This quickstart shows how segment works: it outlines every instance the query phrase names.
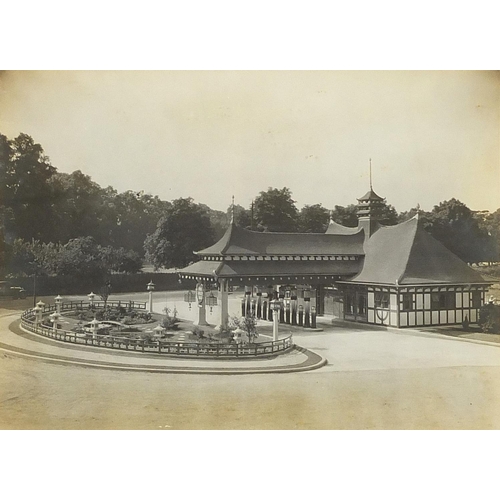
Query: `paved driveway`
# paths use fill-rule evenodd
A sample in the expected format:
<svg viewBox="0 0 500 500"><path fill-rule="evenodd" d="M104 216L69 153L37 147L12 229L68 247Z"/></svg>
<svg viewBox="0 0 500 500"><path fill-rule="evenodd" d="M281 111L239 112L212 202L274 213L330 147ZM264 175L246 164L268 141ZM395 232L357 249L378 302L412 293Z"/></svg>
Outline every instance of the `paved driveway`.
<svg viewBox="0 0 500 500"><path fill-rule="evenodd" d="M303 373L224 376L130 373L60 366L3 355L0 359L0 428L194 429L500 429L500 347L470 342L413 331L382 330L375 328L361 328L349 325L320 332L294 332L296 343L327 357L330 364L316 371Z"/></svg>

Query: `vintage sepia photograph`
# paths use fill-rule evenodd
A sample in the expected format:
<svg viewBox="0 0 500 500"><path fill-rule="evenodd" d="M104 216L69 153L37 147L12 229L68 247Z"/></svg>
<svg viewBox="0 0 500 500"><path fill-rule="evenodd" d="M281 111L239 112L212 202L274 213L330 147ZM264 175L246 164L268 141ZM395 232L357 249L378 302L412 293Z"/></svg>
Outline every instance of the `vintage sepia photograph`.
<svg viewBox="0 0 500 500"><path fill-rule="evenodd" d="M2 5L0 73L0 426L2 498L21 500L48 496L55 500L181 498L229 500L368 499L495 498L500 415L500 79L496 11L490 1L462 5L444 0L418 2L231 2L227 0L176 2L28 2Z"/></svg>
<svg viewBox="0 0 500 500"><path fill-rule="evenodd" d="M498 429L500 422L500 173L499 140L500 72L492 71L11 71L0 72L0 429L201 430Z"/></svg>

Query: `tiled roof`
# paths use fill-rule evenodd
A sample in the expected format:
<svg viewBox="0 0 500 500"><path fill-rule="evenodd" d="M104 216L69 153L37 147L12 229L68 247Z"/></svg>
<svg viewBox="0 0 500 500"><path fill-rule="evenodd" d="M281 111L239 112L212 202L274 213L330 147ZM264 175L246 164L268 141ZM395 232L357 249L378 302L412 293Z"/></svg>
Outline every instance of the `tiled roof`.
<svg viewBox="0 0 500 500"><path fill-rule="evenodd" d="M358 201L384 201L385 199L376 194L371 188L363 197L359 198L358 197Z"/></svg>
<svg viewBox="0 0 500 500"><path fill-rule="evenodd" d="M355 234L362 230L358 227L350 227L344 226L335 222L332 220L330 220L329 224L326 231L326 234L335 234L339 235L340 234L344 235L349 234Z"/></svg>
<svg viewBox="0 0 500 500"><path fill-rule="evenodd" d="M362 264L361 260L297 260L256 261L199 261L179 271L181 275L216 277L230 277L243 276L247 277L264 276L335 276L343 276L347 277L358 273Z"/></svg>
<svg viewBox="0 0 500 500"><path fill-rule="evenodd" d="M363 231L357 230L354 234L300 233L254 232L232 224L222 238L209 248L196 252L199 256L220 255L259 255L263 256L270 255L363 255L363 249L364 235Z"/></svg>
<svg viewBox="0 0 500 500"><path fill-rule="evenodd" d="M413 284L456 283L480 283L485 282L480 274L473 270L469 266L423 229L419 223L418 215L406 222L393 226L383 226L366 242L364 265L361 273L351 280L352 282L408 285Z"/></svg>

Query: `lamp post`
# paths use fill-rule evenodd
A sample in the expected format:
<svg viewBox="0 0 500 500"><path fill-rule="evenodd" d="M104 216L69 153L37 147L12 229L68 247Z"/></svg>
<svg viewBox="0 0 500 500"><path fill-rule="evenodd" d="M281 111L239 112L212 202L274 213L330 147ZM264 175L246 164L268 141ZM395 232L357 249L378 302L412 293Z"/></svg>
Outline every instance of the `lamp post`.
<svg viewBox="0 0 500 500"><path fill-rule="evenodd" d="M99 324L99 322L95 317L90 323L90 324L92 328L92 333L93 339L96 339L97 337L97 328Z"/></svg>
<svg viewBox="0 0 500 500"><path fill-rule="evenodd" d="M33 275L33 307L37 306L36 305L36 271Z"/></svg>
<svg viewBox="0 0 500 500"><path fill-rule="evenodd" d="M61 315L57 312L53 312L50 316L51 321L53 324L53 329L54 333L57 331L58 327L58 323L60 316Z"/></svg>
<svg viewBox="0 0 500 500"><path fill-rule="evenodd" d="M151 281L147 284L147 290L149 293L149 312L152 313L153 311L153 295L152 295L155 288L155 284Z"/></svg>
<svg viewBox="0 0 500 500"><path fill-rule="evenodd" d="M94 302L96 295L92 292L88 294L88 298L90 303L90 306L93 310L94 306Z"/></svg>
<svg viewBox="0 0 500 500"><path fill-rule="evenodd" d="M159 323L155 328L153 328L154 335L157 339L159 343L161 338L165 330Z"/></svg>
<svg viewBox="0 0 500 500"><path fill-rule="evenodd" d="M282 307L281 301L277 299L271 301L271 308L273 312L273 341L277 341L278 340L279 332L279 314L282 308L281 305Z"/></svg>
<svg viewBox="0 0 500 500"><path fill-rule="evenodd" d="M59 295L55 298L55 302L56 308L57 313L61 314L62 297Z"/></svg>
<svg viewBox="0 0 500 500"><path fill-rule="evenodd" d="M45 306L45 304L41 299L37 304L38 308L39 306L42 311Z"/></svg>
<svg viewBox="0 0 500 500"><path fill-rule="evenodd" d="M38 325L41 321L42 318L41 317L42 308L40 306L36 305L33 309L33 310L35 314L35 326L39 326Z"/></svg>

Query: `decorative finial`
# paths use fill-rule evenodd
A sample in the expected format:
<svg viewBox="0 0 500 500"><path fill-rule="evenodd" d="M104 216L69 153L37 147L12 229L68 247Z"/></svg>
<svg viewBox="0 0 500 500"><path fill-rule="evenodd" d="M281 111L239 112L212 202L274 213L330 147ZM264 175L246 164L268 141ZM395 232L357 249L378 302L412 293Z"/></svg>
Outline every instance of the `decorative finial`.
<svg viewBox="0 0 500 500"><path fill-rule="evenodd" d="M330 222L334 222L333 217L334 211L332 210L330 210Z"/></svg>
<svg viewBox="0 0 500 500"><path fill-rule="evenodd" d="M370 180L370 190L374 190L372 188L372 170L371 157L369 160L369 166L370 172L369 170Z"/></svg>
<svg viewBox="0 0 500 500"><path fill-rule="evenodd" d="M235 212L234 207L235 209L234 202L234 195L232 196L231 213L231 224L234 224L235 219L234 214L235 216Z"/></svg>
<svg viewBox="0 0 500 500"><path fill-rule="evenodd" d="M416 210L416 214L415 216L417 220L420 220L421 210L420 205L421 204L417 203Z"/></svg>

